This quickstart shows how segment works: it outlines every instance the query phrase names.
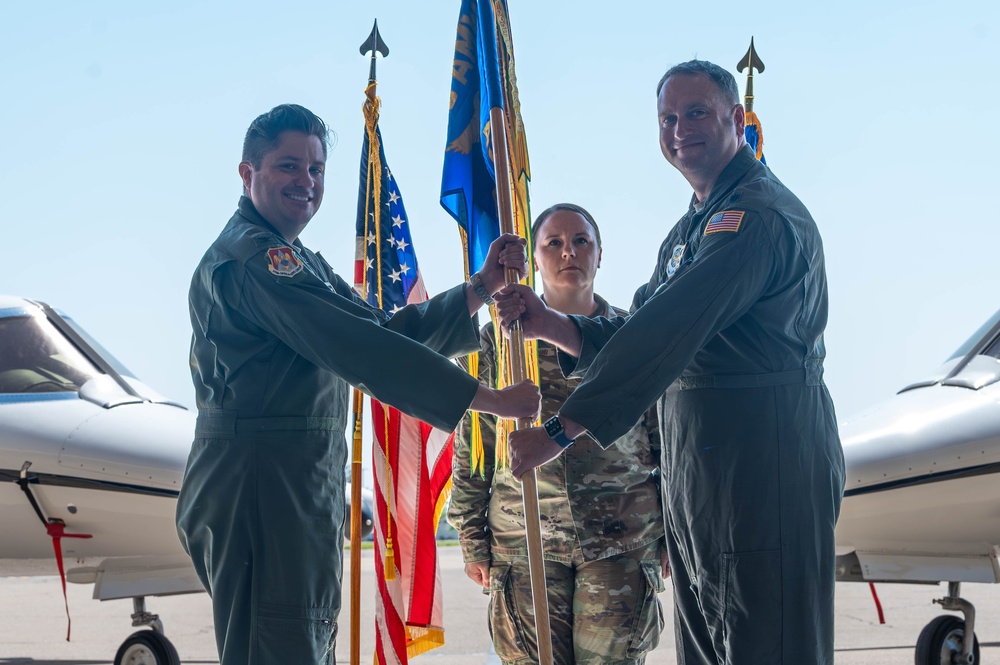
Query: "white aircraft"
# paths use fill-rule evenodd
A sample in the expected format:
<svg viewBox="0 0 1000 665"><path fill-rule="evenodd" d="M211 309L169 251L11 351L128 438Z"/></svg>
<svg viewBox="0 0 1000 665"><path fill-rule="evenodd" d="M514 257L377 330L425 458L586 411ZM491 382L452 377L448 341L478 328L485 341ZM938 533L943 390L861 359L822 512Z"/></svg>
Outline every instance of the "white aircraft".
<svg viewBox="0 0 1000 665"><path fill-rule="evenodd" d="M132 625L151 627L131 634L118 649L114 664L178 665L179 659L157 616L146 610L145 597L204 591L179 541L174 523L175 506L194 429L195 415L143 384L68 317L43 303L0 295L0 533L0 576L57 575L53 538L58 535L67 582L94 583L94 599L133 598ZM372 493L365 488L362 514L363 534L372 532Z"/></svg>
<svg viewBox="0 0 1000 665"><path fill-rule="evenodd" d="M847 466L845 496L837 529L838 580L847 581L948 584L947 596L932 601L964 615L964 620L950 614L937 617L922 630L916 645L916 665L979 664L979 646L975 634L976 617L973 605L960 597L961 582L1000 583L1000 344L1000 312L996 313L943 365L922 381L905 386L895 397L840 424Z"/></svg>

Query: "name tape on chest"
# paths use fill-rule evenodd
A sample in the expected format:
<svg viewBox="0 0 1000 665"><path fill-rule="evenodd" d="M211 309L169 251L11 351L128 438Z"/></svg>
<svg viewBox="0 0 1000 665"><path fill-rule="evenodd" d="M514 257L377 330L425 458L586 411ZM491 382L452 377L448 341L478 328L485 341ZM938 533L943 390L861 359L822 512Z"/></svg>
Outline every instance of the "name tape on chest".
<svg viewBox="0 0 1000 665"><path fill-rule="evenodd" d="M284 246L269 249L267 253L269 264L268 268L271 273L277 276L284 277L291 277L301 272L304 268L303 264L295 255L291 247Z"/></svg>
<svg viewBox="0 0 1000 665"><path fill-rule="evenodd" d="M716 213L709 219L704 231L704 235L721 232L738 232L746 211L729 210Z"/></svg>

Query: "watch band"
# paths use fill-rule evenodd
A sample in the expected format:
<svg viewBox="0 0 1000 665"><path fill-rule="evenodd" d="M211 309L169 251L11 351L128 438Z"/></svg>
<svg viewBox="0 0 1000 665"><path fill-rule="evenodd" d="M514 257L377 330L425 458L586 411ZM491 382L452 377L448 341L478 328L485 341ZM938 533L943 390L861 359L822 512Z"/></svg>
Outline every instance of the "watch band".
<svg viewBox="0 0 1000 665"><path fill-rule="evenodd" d="M494 299L487 291L478 272L475 272L470 278L470 283L475 293L482 301L485 305L490 306L494 304Z"/></svg>
<svg viewBox="0 0 1000 665"><path fill-rule="evenodd" d="M565 449L572 445L575 441L567 436L565 432L562 424L557 415L545 421L543 426L548 436L562 448Z"/></svg>

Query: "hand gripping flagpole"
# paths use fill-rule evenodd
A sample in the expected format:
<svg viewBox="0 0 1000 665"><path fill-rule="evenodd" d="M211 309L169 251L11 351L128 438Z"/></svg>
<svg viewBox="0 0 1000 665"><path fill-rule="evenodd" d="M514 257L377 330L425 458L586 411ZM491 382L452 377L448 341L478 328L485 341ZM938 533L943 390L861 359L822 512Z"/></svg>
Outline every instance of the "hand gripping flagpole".
<svg viewBox="0 0 1000 665"><path fill-rule="evenodd" d="M535 469L524 473L521 479L530 578L539 660L540 665L552 665L552 648L544 566L540 528L540 514ZM490 134L492 145L492 154L496 177L496 196L501 233L514 233L513 212L505 115L502 108L493 106L490 110ZM509 330L509 360L512 385L526 379L526 362L523 332L519 321L514 321ZM505 280L507 284L519 282L519 277L516 270L507 268L505 272ZM516 429L532 428L533 422L529 417L516 420Z"/></svg>
<svg viewBox="0 0 1000 665"><path fill-rule="evenodd" d="M350 528L351 577L350 582L350 665L360 665L360 586L361 552L362 462L363 394L356 387L353 391L353 436L351 474L352 482ZM369 75L369 101L375 98L374 88L376 81L376 54L380 52L384 58L389 52L378 31L376 19L370 35L360 47L360 53L364 56L371 52L371 61Z"/></svg>

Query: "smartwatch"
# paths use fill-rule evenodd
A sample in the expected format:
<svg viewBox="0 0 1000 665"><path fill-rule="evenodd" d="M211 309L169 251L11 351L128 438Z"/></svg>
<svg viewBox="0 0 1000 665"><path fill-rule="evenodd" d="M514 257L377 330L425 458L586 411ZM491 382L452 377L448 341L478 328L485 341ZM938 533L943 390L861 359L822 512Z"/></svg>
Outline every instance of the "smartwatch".
<svg viewBox="0 0 1000 665"><path fill-rule="evenodd" d="M576 441L568 437L565 432L562 424L559 419L558 414L545 421L543 426L548 436L562 448L566 449Z"/></svg>

